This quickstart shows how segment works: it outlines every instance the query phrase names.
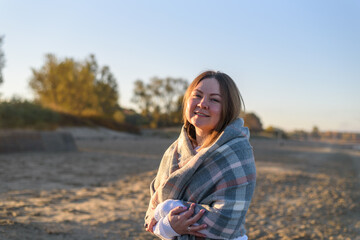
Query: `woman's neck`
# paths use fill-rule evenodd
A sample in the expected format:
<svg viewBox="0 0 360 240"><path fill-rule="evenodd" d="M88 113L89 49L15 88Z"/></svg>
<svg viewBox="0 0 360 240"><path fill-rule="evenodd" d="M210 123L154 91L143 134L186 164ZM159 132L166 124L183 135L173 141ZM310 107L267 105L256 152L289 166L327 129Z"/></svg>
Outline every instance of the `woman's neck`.
<svg viewBox="0 0 360 240"><path fill-rule="evenodd" d="M201 147L205 141L208 135L209 135L208 132L205 132L197 130L196 133L196 142L197 146Z"/></svg>

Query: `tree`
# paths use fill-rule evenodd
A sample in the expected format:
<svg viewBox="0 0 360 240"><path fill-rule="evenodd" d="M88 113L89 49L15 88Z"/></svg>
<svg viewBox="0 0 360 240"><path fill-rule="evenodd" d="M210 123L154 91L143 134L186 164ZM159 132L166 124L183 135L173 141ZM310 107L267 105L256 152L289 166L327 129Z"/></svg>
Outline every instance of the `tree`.
<svg viewBox="0 0 360 240"><path fill-rule="evenodd" d="M291 138L299 140L307 140L309 135L306 131L302 130L296 130L292 132L291 131L290 136Z"/></svg>
<svg viewBox="0 0 360 240"><path fill-rule="evenodd" d="M137 104L140 110L141 114L145 117L149 117L150 115L150 106L152 105L151 102L151 94L149 90L149 87L141 80L136 80L134 84L134 95L131 101Z"/></svg>
<svg viewBox="0 0 360 240"><path fill-rule="evenodd" d="M259 117L254 113L246 113L244 117L245 126L247 126L250 130L250 131L254 133L258 133L262 131L263 130L261 121Z"/></svg>
<svg viewBox="0 0 360 240"><path fill-rule="evenodd" d="M56 110L78 115L99 115L112 116L118 106L117 104L118 96L116 80L111 73L109 68L106 66L99 70L95 57L92 55L83 62L78 62L70 58L66 58L63 60L58 60L53 54L47 54L45 60L45 64L38 70L32 69L33 75L29 83L30 87L32 88L41 104Z"/></svg>
<svg viewBox="0 0 360 240"><path fill-rule="evenodd" d="M180 78L172 78L168 77L164 79L155 77L151 79L149 87L153 95L156 100L156 105L158 105L163 113L169 113L175 111L178 107L178 98L184 94L188 86L187 81Z"/></svg>
<svg viewBox="0 0 360 240"><path fill-rule="evenodd" d="M274 127L272 126L268 126L264 131L264 132L272 135L272 137L275 137L279 139L287 139L288 137L288 135L283 129Z"/></svg>
<svg viewBox="0 0 360 240"><path fill-rule="evenodd" d="M162 126L177 124L181 121L181 117L179 121L179 113L181 116L181 109L182 99L185 92L187 88L188 84L186 80L179 78L174 78L168 77L163 79L156 77L152 77L147 85L141 80L137 80L134 84L134 93L132 101L137 104L143 116L147 118L151 121L151 126L155 127Z"/></svg>
<svg viewBox="0 0 360 240"><path fill-rule="evenodd" d="M118 108L118 102L119 94L117 90L118 86L114 75L110 72L110 68L107 66L103 66L99 71L94 55L90 55L90 62L92 67L92 71L95 75L95 84L94 88L102 114L111 117Z"/></svg>
<svg viewBox="0 0 360 240"><path fill-rule="evenodd" d="M311 137L315 139L319 139L321 137L319 129L317 126L314 126L310 134Z"/></svg>
<svg viewBox="0 0 360 240"><path fill-rule="evenodd" d="M0 39L0 84L3 83L3 79L2 70L5 66L5 57L4 53L2 49L3 39L5 37L1 36Z"/></svg>
<svg viewBox="0 0 360 240"><path fill-rule="evenodd" d="M184 96L184 94L180 96L179 96L177 101L176 104L176 108L171 112L171 116L170 117L172 120L174 124L179 124L181 123L183 119L182 110L182 104Z"/></svg>

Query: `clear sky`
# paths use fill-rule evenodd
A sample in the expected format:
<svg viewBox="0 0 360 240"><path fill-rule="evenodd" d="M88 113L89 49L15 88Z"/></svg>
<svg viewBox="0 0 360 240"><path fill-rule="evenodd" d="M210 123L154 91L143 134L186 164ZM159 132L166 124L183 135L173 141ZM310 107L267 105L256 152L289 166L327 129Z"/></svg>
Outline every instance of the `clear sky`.
<svg viewBox="0 0 360 240"><path fill-rule="evenodd" d="M147 82L152 76L165 77L181 77L190 81L203 70L213 69L225 72L235 80L245 101L247 111L254 112L260 117L265 127L270 125L288 130L302 129L310 131L315 124L321 130L352 131L360 131L360 1L352 0L333 1L329 0L246 1L238 0L215 1L211 0L185 0L179 1L161 0L117 0L75 0L34 0L30 1L0 0L0 34L5 36L3 48L6 59L6 66L3 70L4 82L0 87L0 92L5 99L15 95L32 100L33 95L28 86L32 68L40 68L44 62L45 54L52 53L59 57L71 57L81 61L91 54L95 54L100 65L108 65L118 81L120 95L120 104L124 107L134 107L131 102L134 80L141 79Z"/></svg>

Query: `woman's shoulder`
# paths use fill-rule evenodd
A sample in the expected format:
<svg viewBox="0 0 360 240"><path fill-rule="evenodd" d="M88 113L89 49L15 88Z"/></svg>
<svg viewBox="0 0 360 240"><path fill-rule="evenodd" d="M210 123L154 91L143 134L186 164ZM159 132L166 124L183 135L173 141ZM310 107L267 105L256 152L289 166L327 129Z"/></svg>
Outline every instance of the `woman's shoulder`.
<svg viewBox="0 0 360 240"><path fill-rule="evenodd" d="M214 143L214 148L219 152L223 151L227 149L235 151L252 151L252 147L250 143L249 139L247 135L243 135L238 132L238 133L228 131L221 135L220 138Z"/></svg>
<svg viewBox="0 0 360 240"><path fill-rule="evenodd" d="M165 150L164 155L166 155L166 154L174 152L175 149L177 148L179 139L176 140Z"/></svg>
<svg viewBox="0 0 360 240"><path fill-rule="evenodd" d="M232 148L230 149L241 151L253 151L253 148L251 144L250 143L249 139L242 137L238 137L233 139L227 144Z"/></svg>
<svg viewBox="0 0 360 240"><path fill-rule="evenodd" d="M215 164L222 166L222 168L229 166L248 167L255 169L255 161L253 149L248 139L249 138L244 137L240 135L236 136L233 136L220 144L214 147L213 152L209 156L209 160Z"/></svg>
<svg viewBox="0 0 360 240"><path fill-rule="evenodd" d="M243 138L239 137L240 138L234 138L225 143L218 147L215 151L215 153L221 157L230 158L236 157L238 159L244 159L253 158L253 149L248 139Z"/></svg>

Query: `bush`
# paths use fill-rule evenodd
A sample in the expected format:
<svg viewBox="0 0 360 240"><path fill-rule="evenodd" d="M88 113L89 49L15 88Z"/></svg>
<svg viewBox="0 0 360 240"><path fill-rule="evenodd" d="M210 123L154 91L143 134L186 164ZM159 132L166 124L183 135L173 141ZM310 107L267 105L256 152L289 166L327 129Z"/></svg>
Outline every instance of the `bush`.
<svg viewBox="0 0 360 240"><path fill-rule="evenodd" d="M101 126L110 129L118 131L127 132L135 134L139 134L140 132L139 128L131 124L127 123L121 123L111 118L100 116L92 116L80 117L65 113L60 113L60 118L59 125L64 126L83 126L94 127Z"/></svg>
<svg viewBox="0 0 360 240"><path fill-rule="evenodd" d="M8 101L0 102L0 129L12 129L17 128L24 129L50 130L55 129L60 126L81 126L94 127L101 126L118 131L123 131L136 134L140 133L139 128L129 123L120 123L114 119L100 116L79 117L70 114L57 112L50 109L45 108L38 104L24 100L14 99Z"/></svg>
<svg viewBox="0 0 360 240"><path fill-rule="evenodd" d="M0 128L24 128L47 129L54 129L58 124L60 117L58 113L53 111L49 109L44 108L38 104L32 103L28 101L24 100L12 99L12 100L0 103Z"/></svg>
<svg viewBox="0 0 360 240"><path fill-rule="evenodd" d="M88 121L97 126L101 126L114 130L118 131L127 132L135 134L140 134L140 132L139 128L135 126L128 123L120 123L113 119L109 118L102 117L98 116L93 116L89 117L84 117L84 119Z"/></svg>

